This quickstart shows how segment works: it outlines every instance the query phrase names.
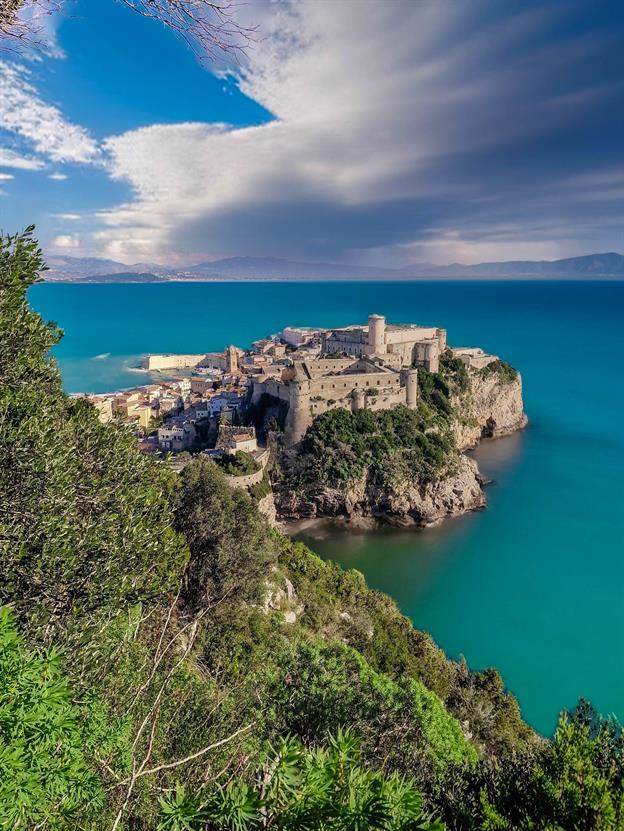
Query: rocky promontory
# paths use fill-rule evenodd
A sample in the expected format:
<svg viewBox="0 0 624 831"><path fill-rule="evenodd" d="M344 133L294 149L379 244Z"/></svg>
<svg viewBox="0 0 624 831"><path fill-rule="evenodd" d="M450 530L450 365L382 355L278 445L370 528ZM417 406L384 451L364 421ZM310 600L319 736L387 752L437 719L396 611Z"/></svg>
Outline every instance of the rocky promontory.
<svg viewBox="0 0 624 831"><path fill-rule="evenodd" d="M475 461L463 453L483 439L507 435L526 426L527 420L523 406L521 377L514 369L500 360L483 369L469 369L448 357L437 374L419 370L419 404L416 411L400 406L386 411L353 413L337 409L317 417L298 446L278 452L273 477L273 488L278 520L289 520L341 517L355 524L367 524L381 521L397 525L430 526L441 521L485 506L484 480Z"/></svg>
<svg viewBox="0 0 624 831"><path fill-rule="evenodd" d="M469 385L465 390L452 392L450 399L455 416L452 427L459 450L476 446L482 438L495 438L505 436L524 428L528 422L523 403L521 376L510 368L501 370L494 367L492 371L476 370L468 373Z"/></svg>

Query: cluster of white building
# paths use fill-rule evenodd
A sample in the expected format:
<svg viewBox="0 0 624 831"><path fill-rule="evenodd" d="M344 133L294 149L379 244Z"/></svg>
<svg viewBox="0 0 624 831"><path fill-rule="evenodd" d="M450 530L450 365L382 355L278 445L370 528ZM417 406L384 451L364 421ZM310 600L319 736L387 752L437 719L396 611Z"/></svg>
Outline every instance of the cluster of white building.
<svg viewBox="0 0 624 831"><path fill-rule="evenodd" d="M247 351L230 344L223 352L179 355L148 355L142 364L147 370L174 373L187 376L110 395L88 397L98 409L101 421L118 419L137 426L142 435L152 434L142 442L143 449L170 452L193 449L198 437L198 425L212 424L215 435L217 424L235 426L248 401L256 403L264 396L287 403L286 438L290 444L299 440L316 415L333 408L360 409L387 409L401 403L413 408L417 406L419 367L435 373L439 370L441 355L448 349L446 329L408 324L388 324L383 316L372 314L366 324L330 329L306 327L286 327L282 333L255 341ZM482 368L497 358L478 348L461 347L451 351L467 368ZM231 438L234 443L245 440Z"/></svg>

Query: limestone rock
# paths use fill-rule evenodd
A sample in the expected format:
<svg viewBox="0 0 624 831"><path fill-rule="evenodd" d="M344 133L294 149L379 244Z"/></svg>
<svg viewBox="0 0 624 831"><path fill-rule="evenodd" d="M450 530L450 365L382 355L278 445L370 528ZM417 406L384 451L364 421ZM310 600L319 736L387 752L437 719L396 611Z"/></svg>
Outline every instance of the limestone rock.
<svg viewBox="0 0 624 831"><path fill-rule="evenodd" d="M458 448L463 449L475 446L483 437L498 437L510 434L525 427L528 421L524 411L522 392L522 382L520 374L515 381L503 382L496 373L484 376L478 371L470 371L470 386L468 391L452 398L453 407L459 415L453 426Z"/></svg>
<svg viewBox="0 0 624 831"><path fill-rule="evenodd" d="M257 504L258 509L261 514L265 516L265 517L271 526L276 527L277 523L277 512L273 493L271 492L260 499Z"/></svg>

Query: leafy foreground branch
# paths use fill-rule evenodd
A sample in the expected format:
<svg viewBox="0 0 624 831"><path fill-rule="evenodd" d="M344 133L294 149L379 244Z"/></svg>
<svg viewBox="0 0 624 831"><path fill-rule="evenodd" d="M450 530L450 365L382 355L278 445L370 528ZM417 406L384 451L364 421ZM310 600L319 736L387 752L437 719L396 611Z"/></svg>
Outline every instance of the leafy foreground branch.
<svg viewBox="0 0 624 831"><path fill-rule="evenodd" d="M206 827L242 831L257 829L338 829L400 831L443 828L440 823L430 821L423 812L423 801L413 783L396 773L387 777L363 768L359 740L349 732L339 730L336 737L329 737L327 748L306 749L296 737L283 738L259 772L255 786L232 782L212 793L202 796L201 792L193 794L182 786L160 800L163 817L158 827L163 831L200 831Z"/></svg>
<svg viewBox="0 0 624 831"><path fill-rule="evenodd" d="M91 405L64 396L57 367L48 352L61 335L29 308L26 295L44 264L31 230L0 240L0 609L0 771L0 829L26 831L126 831L248 829L413 829L439 818L450 831L486 829L569 829L605 831L624 828L624 746L620 727L583 704L572 714L563 714L552 742L537 736L521 719L518 705L495 670L471 672L465 663L450 661L425 633L415 630L387 596L368 589L361 574L320 561L310 550L271 530L246 492L229 488L224 472L208 460L191 462L179 476L137 450L133 436L115 424L101 425ZM377 453L379 425L319 423L316 438L340 452L341 431L355 427L367 453ZM398 411L388 424L414 458L435 463L436 447L424 444L411 421ZM430 396L443 432L444 402L433 378Z"/></svg>

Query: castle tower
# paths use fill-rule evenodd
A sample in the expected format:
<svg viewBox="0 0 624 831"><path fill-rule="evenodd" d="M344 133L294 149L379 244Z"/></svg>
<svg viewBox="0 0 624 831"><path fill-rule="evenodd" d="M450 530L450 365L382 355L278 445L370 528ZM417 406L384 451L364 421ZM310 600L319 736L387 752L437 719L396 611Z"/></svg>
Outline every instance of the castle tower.
<svg viewBox="0 0 624 831"><path fill-rule="evenodd" d="M402 378L406 391L406 406L412 409L416 409L418 400L418 371L414 368L403 370L402 374L403 378Z"/></svg>
<svg viewBox="0 0 624 831"><path fill-rule="evenodd" d="M368 319L368 334L366 354L373 355L382 355L386 353L385 334L385 317L375 314L371 314Z"/></svg>
<svg viewBox="0 0 624 831"><path fill-rule="evenodd" d="M309 383L300 381L292 381L289 386L290 392L289 408L285 425L285 438L288 446L295 444L303 438L307 429L312 423Z"/></svg>
<svg viewBox="0 0 624 831"><path fill-rule="evenodd" d="M238 372L239 366L239 359L238 352L235 346L229 345L225 351L225 371L229 374L234 374Z"/></svg>
<svg viewBox="0 0 624 831"><path fill-rule="evenodd" d="M365 393L364 389L357 388L352 390L352 412L357 412L360 410L365 409L366 403L365 397Z"/></svg>

